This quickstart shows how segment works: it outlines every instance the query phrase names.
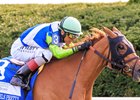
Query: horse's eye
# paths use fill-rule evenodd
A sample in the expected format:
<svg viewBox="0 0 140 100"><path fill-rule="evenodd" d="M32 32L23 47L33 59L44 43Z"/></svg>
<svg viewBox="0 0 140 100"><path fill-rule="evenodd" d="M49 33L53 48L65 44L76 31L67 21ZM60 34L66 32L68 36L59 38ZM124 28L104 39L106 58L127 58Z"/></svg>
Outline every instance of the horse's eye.
<svg viewBox="0 0 140 100"><path fill-rule="evenodd" d="M126 48L122 45L118 45L118 49L122 50Z"/></svg>

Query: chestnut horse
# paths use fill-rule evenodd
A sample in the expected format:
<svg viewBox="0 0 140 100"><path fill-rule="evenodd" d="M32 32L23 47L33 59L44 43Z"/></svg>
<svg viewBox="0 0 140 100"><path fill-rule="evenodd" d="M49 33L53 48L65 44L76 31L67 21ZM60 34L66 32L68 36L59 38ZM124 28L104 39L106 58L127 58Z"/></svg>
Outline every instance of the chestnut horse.
<svg viewBox="0 0 140 100"><path fill-rule="evenodd" d="M94 45L90 47L90 48L86 53L84 57L82 63L81 58L84 52L79 52L73 55L63 59L59 60L53 61L45 65L45 67L42 72L41 72L37 78L34 89L34 100L69 100L69 97L74 78L77 72L78 67L80 63L81 62L81 64L79 72L76 79L77 79L73 93L72 100L91 100L92 98L92 91L94 83L97 78L101 72L106 66L110 66L113 70L113 68L120 70L130 76L132 76L135 81L140 81L140 62L139 58L136 54L134 49L133 46L117 28L114 28L111 30L105 27L104 26L103 31L102 31L96 28L95 27L92 31L95 33L96 37L97 38L93 39Z"/></svg>

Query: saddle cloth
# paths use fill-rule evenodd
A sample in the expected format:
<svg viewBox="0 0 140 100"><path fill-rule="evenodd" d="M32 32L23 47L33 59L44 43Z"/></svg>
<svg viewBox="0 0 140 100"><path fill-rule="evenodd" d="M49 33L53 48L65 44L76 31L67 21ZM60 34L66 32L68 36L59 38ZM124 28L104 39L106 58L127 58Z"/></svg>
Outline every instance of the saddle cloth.
<svg viewBox="0 0 140 100"><path fill-rule="evenodd" d="M19 66L15 64L11 63L10 58L11 60L11 55L10 57L6 57L0 60L0 100L33 100L33 90L34 84L38 74L39 74L40 70L36 71L34 75L32 77L30 81L30 85L29 83L31 89L25 94L24 90L19 86L14 86L10 84L10 82L11 78L15 75L16 71L22 66ZM40 67L42 70L43 65L42 67Z"/></svg>

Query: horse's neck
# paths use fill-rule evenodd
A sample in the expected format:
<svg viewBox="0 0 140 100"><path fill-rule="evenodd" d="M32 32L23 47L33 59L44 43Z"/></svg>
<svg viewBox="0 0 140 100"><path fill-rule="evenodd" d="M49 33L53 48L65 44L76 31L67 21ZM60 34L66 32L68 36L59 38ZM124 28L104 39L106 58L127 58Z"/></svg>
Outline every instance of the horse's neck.
<svg viewBox="0 0 140 100"><path fill-rule="evenodd" d="M100 57L96 54L95 54L93 50L89 50L86 55L86 57L85 57L81 67L81 72L79 74L79 81L82 80L81 82L83 82L80 84L84 85L85 88L89 89L93 84L93 83L96 79L102 70L105 66L105 65L107 62ZM106 37L105 37L102 39L94 45L94 48L97 50L103 55L107 57L108 57L109 46L108 41Z"/></svg>
<svg viewBox="0 0 140 100"><path fill-rule="evenodd" d="M61 60L57 60L52 63L48 63L44 69L37 78L34 90L34 98L37 98L34 100L38 100L42 99L47 100L49 97L50 99L48 100L67 100L65 99L69 97L69 94L72 84L73 81L80 62L80 60L82 56L82 52L77 53L67 58ZM73 97L74 99L72 100L90 100L87 98L91 98L92 90L92 85L95 80L105 65L105 61L97 55L91 50L88 50L82 63L81 66L77 79L76 87L75 88ZM104 38L102 39L94 45L94 49L95 48L102 54L106 56L108 55L108 42L106 38ZM88 99L83 99L86 98Z"/></svg>

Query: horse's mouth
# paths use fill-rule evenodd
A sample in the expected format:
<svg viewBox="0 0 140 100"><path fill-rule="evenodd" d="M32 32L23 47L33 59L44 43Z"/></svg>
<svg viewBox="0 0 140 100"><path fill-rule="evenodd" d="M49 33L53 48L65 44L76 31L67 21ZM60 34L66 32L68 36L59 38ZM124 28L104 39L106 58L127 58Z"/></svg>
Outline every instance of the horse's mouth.
<svg viewBox="0 0 140 100"><path fill-rule="evenodd" d="M134 68L133 77L133 81L138 82L140 82L140 69L136 70Z"/></svg>

